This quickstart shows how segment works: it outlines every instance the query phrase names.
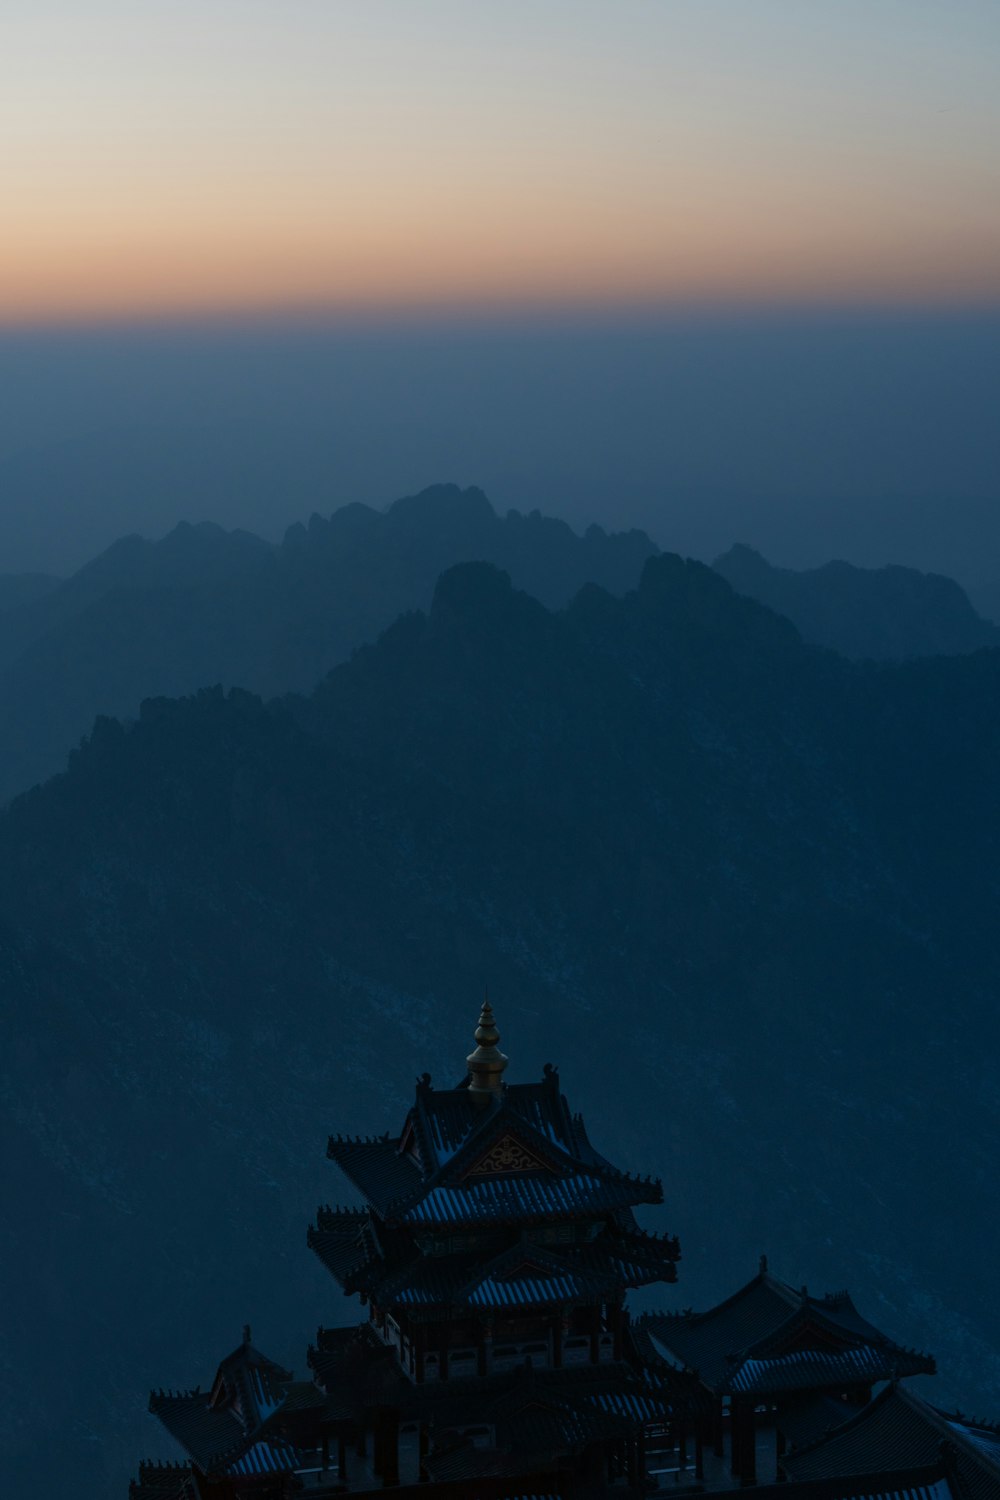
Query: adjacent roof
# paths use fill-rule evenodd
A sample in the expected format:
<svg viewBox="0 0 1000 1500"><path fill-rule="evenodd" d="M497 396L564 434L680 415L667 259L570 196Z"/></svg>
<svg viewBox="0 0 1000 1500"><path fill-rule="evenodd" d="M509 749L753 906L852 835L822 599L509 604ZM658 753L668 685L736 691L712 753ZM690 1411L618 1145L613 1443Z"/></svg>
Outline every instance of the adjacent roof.
<svg viewBox="0 0 1000 1500"><path fill-rule="evenodd" d="M236 1454L245 1442L245 1429L232 1411L210 1408L208 1393L195 1390L186 1392L158 1391L151 1394L149 1408L198 1465L208 1471L214 1470L227 1454Z"/></svg>
<svg viewBox="0 0 1000 1500"><path fill-rule="evenodd" d="M935 1373L932 1357L901 1347L862 1317L845 1291L818 1298L792 1288L763 1269L757 1277L720 1305L706 1313L650 1314L641 1321L657 1352L667 1363L697 1371L704 1384L717 1393L779 1393L800 1390L841 1389L919 1373Z"/></svg>
<svg viewBox="0 0 1000 1500"><path fill-rule="evenodd" d="M863 1404L851 1404L821 1392L803 1392L781 1403L777 1424L789 1445L796 1449L818 1442L834 1429L841 1426L863 1408Z"/></svg>
<svg viewBox="0 0 1000 1500"><path fill-rule="evenodd" d="M754 1500L966 1500L962 1484L943 1457L935 1464L914 1469L900 1469L872 1474L845 1476L805 1483L786 1482L753 1486ZM745 1500L747 1489L714 1492L713 1500Z"/></svg>
<svg viewBox="0 0 1000 1500"><path fill-rule="evenodd" d="M855 1416L816 1443L788 1453L781 1464L790 1481L809 1481L860 1472L876 1473L882 1470L939 1462L942 1453L952 1456L955 1473L971 1500L1000 1500L1000 1428L944 1413L926 1403L906 1387L893 1383L883 1390Z"/></svg>
<svg viewBox="0 0 1000 1500"><path fill-rule="evenodd" d="M252 1346L248 1331L243 1343L221 1362L210 1391L152 1392L149 1407L190 1456L199 1469L209 1474L224 1474L243 1477L292 1471L305 1465L305 1458L280 1430L281 1419L290 1413L326 1403L322 1392L308 1382L294 1382L293 1375Z"/></svg>

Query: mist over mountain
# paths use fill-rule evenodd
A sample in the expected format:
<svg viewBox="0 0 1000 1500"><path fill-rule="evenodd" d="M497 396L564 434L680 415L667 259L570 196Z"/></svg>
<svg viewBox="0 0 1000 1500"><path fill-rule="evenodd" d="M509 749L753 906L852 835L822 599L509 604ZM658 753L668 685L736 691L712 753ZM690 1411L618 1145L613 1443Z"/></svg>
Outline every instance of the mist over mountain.
<svg viewBox="0 0 1000 1500"><path fill-rule="evenodd" d="M500 507L559 516L581 531L593 520L611 531L640 527L671 550L709 561L740 537L783 566L813 567L837 556L870 568L893 562L955 577L986 614L979 588L996 590L1000 574L1000 486L994 392L1000 384L1000 319L995 308L750 307L549 309L535 306L510 313L309 319L251 319L167 325L5 330L0 353L0 566L67 575L116 535L161 535L181 515L243 526L275 542L294 518L357 500L376 506L446 475L481 485Z"/></svg>
<svg viewBox="0 0 1000 1500"><path fill-rule="evenodd" d="M85 1496L108 1493L156 1438L143 1414L148 1387L205 1381L246 1320L263 1348L298 1369L315 1325L353 1316L303 1243L315 1203L344 1193L322 1153L328 1130L383 1131L401 1118L415 1072L460 1077L484 981L496 1006L512 1078L532 1077L552 1058L601 1149L664 1180L667 1206L647 1219L682 1236L678 1305L705 1304L750 1277L761 1250L790 1282L851 1289L891 1333L939 1355L935 1399L1000 1404L1000 1313L992 1251L992 1185L1000 1132L997 891L1000 886L1000 651L890 665L856 664L804 644L795 628L703 566L668 554L647 558L639 588L620 598L591 585L554 613L484 563L445 572L428 613L407 613L308 695L266 703L244 691L147 702L132 728L104 718L61 776L16 801L0 820L4 1192L3 1285L16 1287L0 1411L11 1484L34 1472L44 1442L49 1473ZM318 526L376 525L364 512Z"/></svg>
<svg viewBox="0 0 1000 1500"><path fill-rule="evenodd" d="M953 579L896 566L865 570L839 560L816 569L800 571L774 567L755 549L740 543L715 560L713 566L738 592L757 600L792 620L806 640L857 659L898 660L935 654L957 654L1000 645L1000 628L978 615L964 592Z"/></svg>
<svg viewBox="0 0 1000 1500"><path fill-rule="evenodd" d="M38 574L0 574L0 613L35 602L59 586L60 580L50 575Z"/></svg>
<svg viewBox="0 0 1000 1500"><path fill-rule="evenodd" d="M384 514L359 503L290 528L277 548L244 530L227 531L211 524L180 525L156 543L132 535L117 542L64 582L21 580L21 598L0 614L0 713L7 729L0 744L0 801L64 766L67 754L99 714L134 716L144 696L186 694L214 681L268 694L308 690L360 643L372 640L402 611L428 605L437 574L456 561L487 559L507 569L516 583L552 607L564 604L587 581L620 593L633 586L655 545L639 531L609 535L595 526L579 537L565 522L511 511L501 519L480 490L439 485L397 502ZM0 612L6 596L0 579Z"/></svg>

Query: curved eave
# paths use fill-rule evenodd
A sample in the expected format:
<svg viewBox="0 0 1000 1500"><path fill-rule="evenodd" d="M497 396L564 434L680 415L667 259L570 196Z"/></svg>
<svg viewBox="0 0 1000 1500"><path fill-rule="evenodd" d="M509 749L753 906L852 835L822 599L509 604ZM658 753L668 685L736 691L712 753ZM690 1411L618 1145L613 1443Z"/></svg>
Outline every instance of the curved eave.
<svg viewBox="0 0 1000 1500"><path fill-rule="evenodd" d="M798 1390L842 1389L849 1386L869 1385L921 1374L935 1374L936 1364L932 1357L901 1350L861 1346L839 1352L806 1350L768 1360L745 1359L731 1373L722 1389L732 1394L776 1395Z"/></svg>

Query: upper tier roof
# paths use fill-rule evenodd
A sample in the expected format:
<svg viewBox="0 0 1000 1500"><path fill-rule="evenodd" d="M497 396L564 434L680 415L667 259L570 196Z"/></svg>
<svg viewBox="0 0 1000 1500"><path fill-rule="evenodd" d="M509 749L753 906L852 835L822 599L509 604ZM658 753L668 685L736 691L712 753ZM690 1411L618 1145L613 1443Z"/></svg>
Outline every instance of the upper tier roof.
<svg viewBox="0 0 1000 1500"><path fill-rule="evenodd" d="M591 1146L580 1116L571 1116L553 1068L547 1067L541 1083L503 1086L483 1101L470 1096L468 1081L454 1090L434 1091L427 1076L418 1084L415 1102L398 1137L374 1139L331 1138L327 1149L385 1224L427 1227L471 1228L482 1224L519 1223L607 1214L642 1203L662 1202L661 1183L618 1171Z"/></svg>
<svg viewBox="0 0 1000 1500"><path fill-rule="evenodd" d="M703 1314L648 1314L641 1322L662 1359L698 1372L704 1384L718 1393L770 1393L867 1385L899 1375L935 1372L933 1358L899 1346L860 1315L846 1292L816 1298L794 1289L765 1270L721 1305Z"/></svg>

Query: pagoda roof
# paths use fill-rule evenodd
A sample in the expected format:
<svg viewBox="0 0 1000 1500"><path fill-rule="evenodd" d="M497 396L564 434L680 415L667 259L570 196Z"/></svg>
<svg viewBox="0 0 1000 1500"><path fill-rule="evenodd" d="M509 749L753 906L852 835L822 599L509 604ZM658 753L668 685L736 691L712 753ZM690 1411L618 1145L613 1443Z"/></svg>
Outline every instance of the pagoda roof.
<svg viewBox="0 0 1000 1500"><path fill-rule="evenodd" d="M909 1389L894 1382L878 1393L867 1405L834 1430L812 1444L789 1452L780 1461L789 1481L804 1482L829 1479L840 1475L929 1465L939 1461L943 1452L951 1457L956 1475L970 1500L1000 1500L1000 1427L970 1420L958 1414L949 1415L928 1404Z"/></svg>
<svg viewBox="0 0 1000 1500"><path fill-rule="evenodd" d="M418 1083L415 1101L404 1126L404 1135L412 1128L423 1171L430 1173L449 1162L468 1141L477 1128L480 1112L468 1093L468 1078L450 1090L434 1090L427 1074ZM541 1135L573 1156L589 1146L581 1117L571 1115L565 1096L561 1094L557 1070L547 1064L540 1082L504 1085L502 1095L508 1109Z"/></svg>
<svg viewBox="0 0 1000 1500"><path fill-rule="evenodd" d="M129 1500L188 1500L193 1494L190 1484L191 1468L188 1463L142 1461L139 1465L138 1478L129 1483Z"/></svg>
<svg viewBox="0 0 1000 1500"><path fill-rule="evenodd" d="M328 1206L318 1209L316 1225L308 1227L307 1244L320 1258L337 1281L345 1290L354 1288L355 1283L366 1267L379 1265L381 1258L381 1247L377 1240L369 1211L365 1209L332 1209Z"/></svg>
<svg viewBox="0 0 1000 1500"><path fill-rule="evenodd" d="M642 1179L614 1168L591 1146L580 1118L571 1116L559 1089L556 1071L550 1068L540 1084L509 1085L481 1104L463 1087L437 1094L424 1079L399 1138L330 1138L328 1151L385 1224L420 1228L457 1228L609 1214L639 1203L662 1203L662 1186L649 1178Z"/></svg>
<svg viewBox="0 0 1000 1500"><path fill-rule="evenodd" d="M150 1409L186 1451L200 1469L207 1473L240 1476L271 1473L292 1472L305 1465L306 1459L295 1446L275 1430L275 1423L267 1422L255 1431L246 1429L231 1412L211 1409L208 1393L197 1391L185 1392L154 1392L150 1402Z"/></svg>
<svg viewBox="0 0 1000 1500"><path fill-rule="evenodd" d="M213 1409L221 1407L233 1410L248 1427L258 1426L279 1407L283 1398L283 1389L293 1380L293 1375L254 1347L250 1341L248 1328L242 1343L220 1362L210 1393L209 1402Z"/></svg>
<svg viewBox="0 0 1000 1500"><path fill-rule="evenodd" d="M763 1269L757 1277L724 1302L706 1313L647 1314L641 1321L658 1355L669 1363L697 1371L705 1386L720 1394L764 1394L865 1385L903 1375L935 1372L935 1362L930 1356L902 1348L861 1316L846 1291L815 1298L782 1282Z"/></svg>
<svg viewBox="0 0 1000 1500"><path fill-rule="evenodd" d="M349 1225L342 1230L323 1227L338 1218L320 1213L319 1227L310 1231L309 1242L346 1291L363 1291L381 1306L420 1309L466 1307L477 1310L530 1306L558 1306L619 1294L627 1288L676 1278L674 1265L679 1253L676 1240L632 1229L604 1231L598 1239L582 1245L535 1245L524 1232L512 1243L500 1244L491 1256L481 1250L439 1257L411 1253L395 1267L366 1256L358 1230Z"/></svg>
<svg viewBox="0 0 1000 1500"><path fill-rule="evenodd" d="M250 1344L248 1329L243 1343L221 1362L210 1390L161 1391L152 1392L148 1406L204 1473L245 1477L294 1471L306 1462L302 1454L280 1431L282 1419L290 1413L326 1404L324 1394L311 1382L295 1382L293 1375Z"/></svg>
<svg viewBox="0 0 1000 1500"><path fill-rule="evenodd" d="M234 1454L244 1445L246 1434L242 1424L232 1411L211 1408L208 1393L197 1390L181 1392L159 1390L151 1394L149 1408L198 1465L209 1472L225 1454Z"/></svg>

